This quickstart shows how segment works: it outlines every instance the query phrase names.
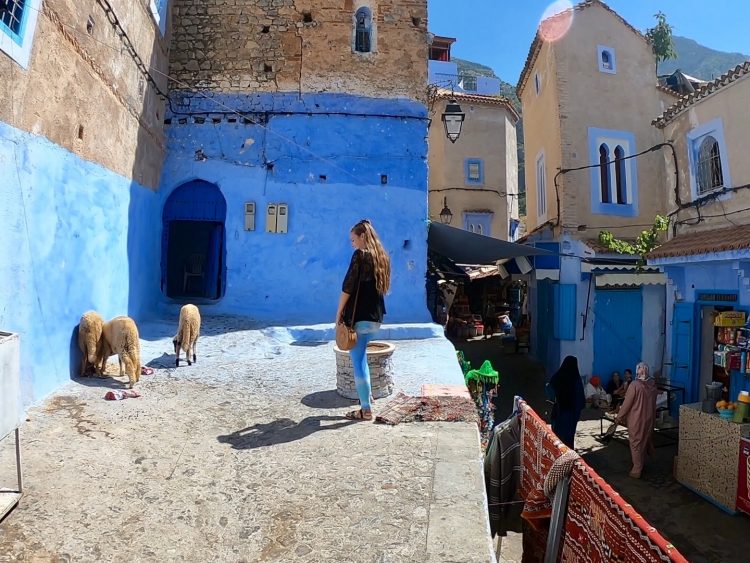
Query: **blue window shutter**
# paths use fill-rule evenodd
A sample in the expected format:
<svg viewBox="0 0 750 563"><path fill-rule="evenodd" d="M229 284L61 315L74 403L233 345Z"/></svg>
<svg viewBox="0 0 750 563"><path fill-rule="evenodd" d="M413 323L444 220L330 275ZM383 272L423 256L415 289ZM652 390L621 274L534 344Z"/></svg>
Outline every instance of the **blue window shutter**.
<svg viewBox="0 0 750 563"><path fill-rule="evenodd" d="M685 399L688 403L701 399L696 392L697 386L694 381L693 364L693 346L695 307L693 303L674 303L672 322L672 366L670 372L670 384L685 387ZM672 412L673 416L677 414Z"/></svg>
<svg viewBox="0 0 750 563"><path fill-rule="evenodd" d="M577 285L573 284L555 284L553 294L554 304L553 308L554 314L554 320L553 329L555 338L561 340L575 340L576 336L576 321L577 317L576 300Z"/></svg>

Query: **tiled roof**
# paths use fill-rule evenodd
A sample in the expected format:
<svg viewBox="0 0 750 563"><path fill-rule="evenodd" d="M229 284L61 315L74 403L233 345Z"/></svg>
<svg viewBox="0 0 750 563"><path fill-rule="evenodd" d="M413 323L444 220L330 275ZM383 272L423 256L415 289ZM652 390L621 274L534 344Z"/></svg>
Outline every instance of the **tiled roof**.
<svg viewBox="0 0 750 563"><path fill-rule="evenodd" d="M720 89L731 84L749 73L750 73L750 60L736 66L718 78L706 84L698 89L694 92L680 98L681 99L665 110L659 117L652 121L652 125L661 128L665 127L670 121L684 110L698 101L706 97Z"/></svg>
<svg viewBox="0 0 750 563"><path fill-rule="evenodd" d="M663 92L671 95L679 99L682 95L666 86L657 83L656 86L657 89Z"/></svg>
<svg viewBox="0 0 750 563"><path fill-rule="evenodd" d="M594 5L598 5L611 13L615 16L629 29L645 41L645 36L638 30L630 24L614 10L600 0L586 0L551 17L544 21L553 21L568 14L571 10L575 11L579 11ZM521 73L517 86L517 95L520 97L531 70L537 58L543 42L538 29L529 51L525 65Z"/></svg>
<svg viewBox="0 0 750 563"><path fill-rule="evenodd" d="M648 254L647 259L653 259L682 256L686 256L733 250L750 249L750 224L719 229L715 229L680 235L665 243Z"/></svg>
<svg viewBox="0 0 750 563"><path fill-rule="evenodd" d="M438 97L444 99L450 99L454 98L459 102L464 101L470 103L505 106L508 111L513 115L516 121L521 118L513 106L512 102L507 98L503 96L498 96L471 94L459 92L452 92L446 89L440 88L438 91Z"/></svg>

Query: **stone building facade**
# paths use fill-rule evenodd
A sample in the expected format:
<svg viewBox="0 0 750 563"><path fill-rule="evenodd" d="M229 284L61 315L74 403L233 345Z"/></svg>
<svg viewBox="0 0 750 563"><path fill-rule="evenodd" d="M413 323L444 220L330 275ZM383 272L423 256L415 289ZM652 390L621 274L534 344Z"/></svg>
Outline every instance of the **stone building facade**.
<svg viewBox="0 0 750 563"><path fill-rule="evenodd" d="M673 93L657 84L653 52L643 35L601 0L585 0L541 22L516 89L523 105L528 241L560 256L535 260L535 268L529 275L532 318L532 348L552 373L566 355L577 355L582 375L600 375L605 384L613 371L633 370L638 361L644 360L660 371L664 339L664 275L654 272L635 274L637 256L618 255L598 242L600 231L611 231L617 238L634 239L666 210L665 161L673 157L647 116L657 115L677 99Z"/></svg>
<svg viewBox="0 0 750 563"><path fill-rule="evenodd" d="M675 102L652 122L664 139L674 144L677 160L666 162L667 176L678 181L664 185L669 207L672 212L669 240L649 254L648 263L661 267L668 278L666 314L667 318L666 361L670 382L685 388L685 402L701 401L704 396L705 385L716 379L724 385L729 400L735 401L740 391L748 388L747 370L714 367L715 336L714 319L719 311L750 311L750 162L746 156L750 147L750 116L746 110L750 99L750 62L744 62Z"/></svg>
<svg viewBox="0 0 750 563"><path fill-rule="evenodd" d="M163 95L167 92L168 41L156 19L166 20L166 3L152 0L31 0L4 2L0 20L0 166L4 173L0 188L2 235L0 239L0 275L5 290L0 294L0 330L20 333L22 398L24 406L39 400L70 378L70 366L75 365L75 329L82 312L94 308L107 318L126 313L137 317L154 308L154 285L158 277L158 257L153 225L158 222L157 195L166 141L163 128L166 105Z"/></svg>
<svg viewBox="0 0 750 563"><path fill-rule="evenodd" d="M427 58L427 2L420 0L237 0L233 2L207 2L199 0L176 0L173 4L173 39L171 59L171 71L177 87L222 92L351 92L362 96L422 99L426 96ZM357 52L354 47L355 15L361 9L368 10L370 15L371 52Z"/></svg>
<svg viewBox="0 0 750 563"><path fill-rule="evenodd" d="M404 0L343 2L136 0L28 0L0 13L0 93L7 102L0 107L0 164L7 177L0 185L0 220L7 227L0 241L0 274L13 291L0 295L0 329L21 334L23 404L36 402L69 378L77 362L75 331L81 313L94 308L106 318L127 314L137 319L175 313L184 301L196 302L207 312L249 316L270 323L332 322L341 282L351 254L348 241L349 226L366 217L372 220L390 251L393 264L393 290L387 298L390 322L428 320L424 291L427 227L426 1Z"/></svg>
<svg viewBox="0 0 750 563"><path fill-rule="evenodd" d="M514 240L515 230L519 222L518 191L518 171L516 127L519 117L507 98L441 91L437 97L431 113L433 120L429 136L430 149L429 170L429 209L431 221L440 221L440 214L445 204L453 215L450 225L504 240ZM456 99L467 116L458 141L453 145L446 137L440 118L450 99Z"/></svg>

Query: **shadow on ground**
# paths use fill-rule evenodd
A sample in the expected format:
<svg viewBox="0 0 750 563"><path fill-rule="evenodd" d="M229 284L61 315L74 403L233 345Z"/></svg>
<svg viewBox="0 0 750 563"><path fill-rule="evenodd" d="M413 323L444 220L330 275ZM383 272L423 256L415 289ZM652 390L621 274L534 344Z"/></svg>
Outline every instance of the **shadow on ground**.
<svg viewBox="0 0 750 563"><path fill-rule="evenodd" d="M301 403L312 408L333 409L338 408L347 407L357 403L357 401L344 398L335 391L337 390L328 390L322 391L314 392L304 396L301 400Z"/></svg>
<svg viewBox="0 0 750 563"><path fill-rule="evenodd" d="M278 419L269 423L261 423L239 430L227 435L219 435L216 439L221 443L228 443L235 449L239 450L252 449L291 442L305 438L316 432L337 429L356 423L341 416L334 416L323 415L307 417L298 422L288 418ZM337 421L333 424L322 424L328 421Z"/></svg>

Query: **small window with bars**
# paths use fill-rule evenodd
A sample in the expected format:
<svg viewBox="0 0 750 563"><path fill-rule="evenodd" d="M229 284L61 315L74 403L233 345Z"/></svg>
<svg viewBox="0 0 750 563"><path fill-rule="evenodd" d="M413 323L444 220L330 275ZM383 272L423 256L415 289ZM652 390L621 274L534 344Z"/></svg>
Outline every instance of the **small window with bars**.
<svg viewBox="0 0 750 563"><path fill-rule="evenodd" d="M358 9L355 15L355 52L368 53L372 51L371 39L372 19L370 9L363 7Z"/></svg>
<svg viewBox="0 0 750 563"><path fill-rule="evenodd" d="M713 135L706 135L700 142L698 146L696 162L696 176L697 180L698 194L702 195L724 187L724 182L720 150L718 141Z"/></svg>
<svg viewBox="0 0 750 563"><path fill-rule="evenodd" d="M0 0L0 21L3 25L0 29L4 27L11 31L13 34L22 35L24 13L26 8L27 0Z"/></svg>

